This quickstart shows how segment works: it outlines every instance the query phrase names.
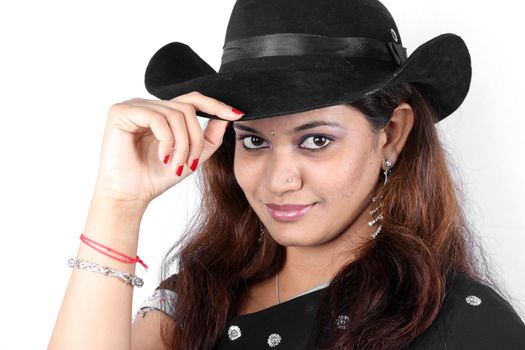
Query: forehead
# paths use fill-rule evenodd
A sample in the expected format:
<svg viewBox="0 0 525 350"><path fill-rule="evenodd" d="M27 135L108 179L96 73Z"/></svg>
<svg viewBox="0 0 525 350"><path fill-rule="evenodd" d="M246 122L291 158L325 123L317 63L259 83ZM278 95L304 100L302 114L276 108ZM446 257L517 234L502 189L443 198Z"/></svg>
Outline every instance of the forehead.
<svg viewBox="0 0 525 350"><path fill-rule="evenodd" d="M309 126L328 125L345 127L356 122L355 119L363 115L356 109L347 105L336 105L307 111L303 112L272 117L253 120L240 120L233 123L234 128L237 126L246 126L251 128L264 129L277 129L283 132L292 133L297 126L308 124L315 124Z"/></svg>

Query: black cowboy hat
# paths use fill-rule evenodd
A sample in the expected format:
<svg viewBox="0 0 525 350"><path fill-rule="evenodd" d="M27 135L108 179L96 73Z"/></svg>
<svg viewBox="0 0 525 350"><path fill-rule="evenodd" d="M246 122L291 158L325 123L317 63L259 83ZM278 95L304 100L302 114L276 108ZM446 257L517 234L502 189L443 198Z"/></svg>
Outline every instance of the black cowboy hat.
<svg viewBox="0 0 525 350"><path fill-rule="evenodd" d="M188 46L178 42L169 43L158 50L150 60L145 73L145 88L153 95L161 99L169 99L195 90L242 110L245 114L240 120L256 119L300 112L354 101L373 93L385 86L403 82L412 82L430 103L441 120L456 110L462 103L469 89L471 77L471 64L469 52L463 40L455 34L442 34L421 45L408 57L396 25L389 11L378 0L238 0L233 8L226 33L221 65L218 73ZM198 115L213 119L219 118L199 111Z"/></svg>

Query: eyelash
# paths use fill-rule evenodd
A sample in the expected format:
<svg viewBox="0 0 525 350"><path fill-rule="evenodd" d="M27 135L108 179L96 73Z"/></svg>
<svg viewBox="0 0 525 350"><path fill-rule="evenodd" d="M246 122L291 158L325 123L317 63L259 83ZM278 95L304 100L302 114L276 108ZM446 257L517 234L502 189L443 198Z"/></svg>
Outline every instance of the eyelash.
<svg viewBox="0 0 525 350"><path fill-rule="evenodd" d="M312 152L316 152L325 150L334 140L333 138L326 135L320 134L313 134L311 135L307 135L303 138L301 140L299 144L301 144L306 140L309 138L314 137L318 137L323 138L329 140L329 142L324 146L320 146L322 147L314 149L308 148L303 148ZM254 135L241 135L237 137L237 140L241 140L243 148L247 151L256 151L260 149L264 149L266 147L253 148L249 148L243 143L244 139L250 137L254 137L260 139L264 141L264 139L258 136Z"/></svg>

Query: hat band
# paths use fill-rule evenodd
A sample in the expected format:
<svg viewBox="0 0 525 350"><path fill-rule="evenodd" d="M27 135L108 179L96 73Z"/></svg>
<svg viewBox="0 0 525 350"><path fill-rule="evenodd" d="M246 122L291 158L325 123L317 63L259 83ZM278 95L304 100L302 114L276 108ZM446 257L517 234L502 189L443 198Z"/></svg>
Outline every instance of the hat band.
<svg viewBox="0 0 525 350"><path fill-rule="evenodd" d="M398 65L403 64L407 59L406 48L399 44L392 42L383 42L376 39L364 37L333 37L317 35L297 33L278 33L251 37L228 41L224 46L221 65L244 59L274 56L290 56L319 55L343 57L368 58L378 60L393 61Z"/></svg>

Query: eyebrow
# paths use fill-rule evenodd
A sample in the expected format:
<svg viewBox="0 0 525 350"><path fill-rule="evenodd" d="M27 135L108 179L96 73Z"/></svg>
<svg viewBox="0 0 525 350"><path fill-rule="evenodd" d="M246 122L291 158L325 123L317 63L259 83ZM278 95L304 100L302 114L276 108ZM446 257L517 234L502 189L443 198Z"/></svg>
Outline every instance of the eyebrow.
<svg viewBox="0 0 525 350"><path fill-rule="evenodd" d="M322 126L328 126L340 128L345 129L339 123L330 121L322 120L316 120L300 125L285 133L285 134L290 135L298 132L317 127ZM262 133L257 130L239 123L234 123L232 127L242 130L262 134Z"/></svg>

